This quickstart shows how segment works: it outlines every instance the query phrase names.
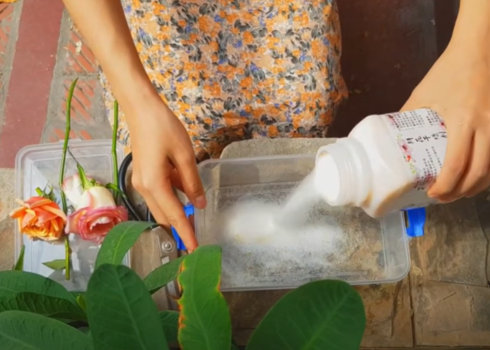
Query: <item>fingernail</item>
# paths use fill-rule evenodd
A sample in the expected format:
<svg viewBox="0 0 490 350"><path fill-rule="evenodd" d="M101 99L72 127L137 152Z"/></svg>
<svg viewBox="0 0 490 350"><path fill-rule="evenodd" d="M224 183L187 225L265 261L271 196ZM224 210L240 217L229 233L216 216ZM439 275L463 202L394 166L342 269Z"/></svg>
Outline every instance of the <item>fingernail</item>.
<svg viewBox="0 0 490 350"><path fill-rule="evenodd" d="M196 207L200 209L204 209L206 207L207 203L206 197L203 195L196 198Z"/></svg>

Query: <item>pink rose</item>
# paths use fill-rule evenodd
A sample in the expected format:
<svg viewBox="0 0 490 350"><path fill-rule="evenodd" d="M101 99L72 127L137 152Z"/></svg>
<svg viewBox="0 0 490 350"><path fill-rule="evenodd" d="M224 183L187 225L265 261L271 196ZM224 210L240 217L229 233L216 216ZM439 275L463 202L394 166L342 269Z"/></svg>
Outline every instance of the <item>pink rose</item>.
<svg viewBox="0 0 490 350"><path fill-rule="evenodd" d="M128 214L126 209L122 206L116 206L112 193L104 187L98 186L91 187L83 192L78 196L76 190L80 188L80 183L74 178L71 184L77 188L71 188L68 186L69 182L65 181L63 188L67 196L74 206L76 211L68 216L67 223L65 230L67 234L72 233L80 235L85 240L89 240L100 244L104 238L111 229L121 222L128 220Z"/></svg>
<svg viewBox="0 0 490 350"><path fill-rule="evenodd" d="M79 202L84 190L83 189L82 183L80 175L77 173L70 177L64 179L62 187L63 192L64 192L66 197L77 210L77 203Z"/></svg>

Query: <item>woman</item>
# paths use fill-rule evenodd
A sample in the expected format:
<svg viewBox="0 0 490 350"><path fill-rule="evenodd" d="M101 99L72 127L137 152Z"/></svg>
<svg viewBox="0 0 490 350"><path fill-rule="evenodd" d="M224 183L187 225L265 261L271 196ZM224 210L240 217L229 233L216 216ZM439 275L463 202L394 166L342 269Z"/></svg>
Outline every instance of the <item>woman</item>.
<svg viewBox="0 0 490 350"><path fill-rule="evenodd" d="M121 0L94 0L63 0L74 21L97 58L124 113L120 134L122 141L128 145L129 129L134 160L133 181L159 223L175 226L190 251L197 246L192 229L171 186L181 187L195 206L200 209L207 205L194 160L218 156L225 145L236 140L254 137L320 137L324 136L339 104L346 96L346 89L340 73L340 33L335 0L217 0ZM490 0L462 0L457 23L450 45L408 100L403 109L431 107L444 117L448 131L448 149L442 172L429 194L441 201L449 201L478 193L490 185L490 101L490 52L488 45L490 34Z"/></svg>

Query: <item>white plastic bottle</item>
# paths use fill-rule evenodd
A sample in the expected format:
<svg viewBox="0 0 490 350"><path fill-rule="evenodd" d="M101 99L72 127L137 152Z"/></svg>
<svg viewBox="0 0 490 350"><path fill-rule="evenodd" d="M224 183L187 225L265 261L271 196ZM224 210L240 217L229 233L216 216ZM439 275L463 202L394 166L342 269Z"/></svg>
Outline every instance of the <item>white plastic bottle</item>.
<svg viewBox="0 0 490 350"><path fill-rule="evenodd" d="M317 153L314 175L315 188L328 203L333 206L351 205L360 207L371 217L380 217L392 212L405 209L428 206L434 202L426 194L440 172L445 155L447 142L447 135L444 123L438 114L428 109L420 109L414 111L368 116L353 128L348 137L340 138L337 142L320 148Z"/></svg>

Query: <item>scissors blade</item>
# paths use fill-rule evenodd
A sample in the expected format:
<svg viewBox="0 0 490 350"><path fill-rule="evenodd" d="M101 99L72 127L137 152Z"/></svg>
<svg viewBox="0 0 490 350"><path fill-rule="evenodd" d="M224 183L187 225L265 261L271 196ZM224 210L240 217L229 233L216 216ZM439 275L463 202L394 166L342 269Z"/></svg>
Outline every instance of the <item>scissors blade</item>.
<svg viewBox="0 0 490 350"><path fill-rule="evenodd" d="M154 227L153 232L158 236L160 245L161 255L161 263L162 265L167 263L178 258L178 252L176 243L172 235L170 235L163 227L159 226L155 228ZM171 281L165 286L166 291L166 295L169 306L174 309L177 309L178 306L174 298L178 298L180 295L179 290L176 285L175 281Z"/></svg>

